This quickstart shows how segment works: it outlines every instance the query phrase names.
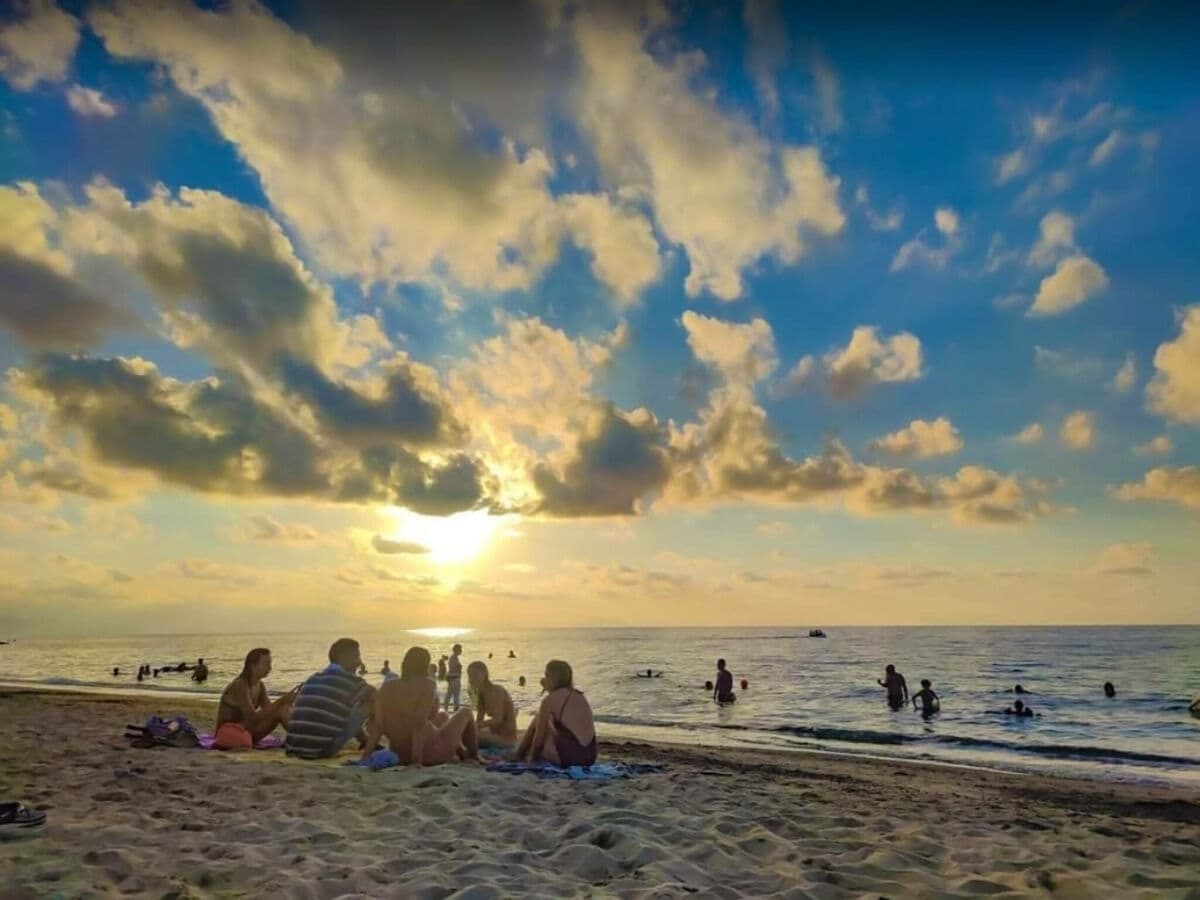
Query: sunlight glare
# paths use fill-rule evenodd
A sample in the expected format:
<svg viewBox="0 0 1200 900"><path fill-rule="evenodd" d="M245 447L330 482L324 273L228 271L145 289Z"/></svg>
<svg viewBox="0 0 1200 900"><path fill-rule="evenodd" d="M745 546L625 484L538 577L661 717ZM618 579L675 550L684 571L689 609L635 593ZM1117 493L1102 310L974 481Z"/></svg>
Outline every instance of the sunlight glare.
<svg viewBox="0 0 1200 900"><path fill-rule="evenodd" d="M506 517L490 515L484 510L467 511L447 516L425 516L403 509L390 509L389 514L397 525L391 537L395 540L416 543L429 549L424 558L437 565L463 565L474 561L486 551L506 523Z"/></svg>

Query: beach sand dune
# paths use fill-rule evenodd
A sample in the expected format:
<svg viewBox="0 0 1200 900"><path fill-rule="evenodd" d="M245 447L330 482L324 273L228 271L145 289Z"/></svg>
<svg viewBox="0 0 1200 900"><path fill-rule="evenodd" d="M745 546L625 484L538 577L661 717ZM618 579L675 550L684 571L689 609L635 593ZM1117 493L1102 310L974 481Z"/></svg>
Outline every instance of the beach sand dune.
<svg viewBox="0 0 1200 900"><path fill-rule="evenodd" d="M132 750L120 737L123 726L154 713L181 711L206 724L212 706L134 699L0 692L0 795L45 808L50 819L42 834L0 841L0 898L101 896L335 898L339 897L682 896L878 897L1005 896L1200 898L1200 804L1177 791L803 754L685 749L640 744L602 745L604 757L667 763L667 771L618 783L571 783L495 774L473 765L377 773L285 760L278 751L235 755L189 750Z"/></svg>

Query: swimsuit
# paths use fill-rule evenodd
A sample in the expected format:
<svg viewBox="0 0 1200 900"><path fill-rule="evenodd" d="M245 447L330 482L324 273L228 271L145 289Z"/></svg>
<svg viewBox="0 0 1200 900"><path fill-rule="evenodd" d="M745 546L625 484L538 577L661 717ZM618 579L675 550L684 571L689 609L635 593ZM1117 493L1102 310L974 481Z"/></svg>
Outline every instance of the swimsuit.
<svg viewBox="0 0 1200 900"><path fill-rule="evenodd" d="M554 719L555 729L554 741L561 767L568 768L574 766L591 766L597 761L597 740L594 734L589 744L583 745L575 734L562 722L562 713L576 692L571 690Z"/></svg>

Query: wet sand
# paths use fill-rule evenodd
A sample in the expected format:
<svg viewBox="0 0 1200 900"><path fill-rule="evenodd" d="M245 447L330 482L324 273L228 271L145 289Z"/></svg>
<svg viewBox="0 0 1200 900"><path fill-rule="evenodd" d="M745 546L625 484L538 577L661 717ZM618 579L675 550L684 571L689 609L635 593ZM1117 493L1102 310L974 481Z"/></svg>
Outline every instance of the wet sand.
<svg viewBox="0 0 1200 900"><path fill-rule="evenodd" d="M42 833L0 840L0 897L296 897L715 896L859 897L1015 896L1200 898L1200 797L1169 788L1038 777L878 760L776 752L685 748L637 743L601 743L601 758L667 764L666 772L608 783L557 782L487 772L476 765L369 772L288 760L278 751L229 754L196 750L131 750L121 736L124 725L157 714L182 712L204 727L211 723L211 703L0 690L0 796L47 810L48 823Z"/></svg>

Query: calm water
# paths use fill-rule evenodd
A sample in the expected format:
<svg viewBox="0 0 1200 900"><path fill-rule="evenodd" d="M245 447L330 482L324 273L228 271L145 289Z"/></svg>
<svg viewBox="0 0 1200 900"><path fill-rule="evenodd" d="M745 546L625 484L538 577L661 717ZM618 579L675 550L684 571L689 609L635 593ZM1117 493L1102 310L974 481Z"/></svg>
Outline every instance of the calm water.
<svg viewBox="0 0 1200 900"><path fill-rule="evenodd" d="M358 634L373 674L387 657L396 669L407 646L421 642L439 657L457 640L465 644L464 660L484 659L524 713L536 709L541 668L551 656L569 660L596 710L602 734L692 743L831 750L1136 780L1159 780L1200 786L1200 721L1187 713L1188 700L1200 691L1200 627L1140 628L831 628L827 639L808 639L805 629L594 629L462 633L458 638ZM94 640L20 641L0 648L0 681L162 693L166 712L173 691L215 695L238 670L246 649L263 644L273 649L272 689L285 690L322 665L332 635L203 635ZM891 713L876 682L887 662L894 662L915 691L927 676L943 699L943 713L928 722L910 711ZM141 662L157 666L203 656L211 667L210 683L197 689L186 674L165 674L139 686L132 676ZM733 707L717 708L703 689L720 655L727 658L737 680L750 680ZM1017 682L1036 693L1027 699L1040 716L1018 721L1001 713L1014 697L1008 690ZM638 679L633 674L648 667L664 671L662 678ZM1117 686L1117 699L1105 699L1101 687L1109 679ZM520 674L529 679L526 689L516 686Z"/></svg>

